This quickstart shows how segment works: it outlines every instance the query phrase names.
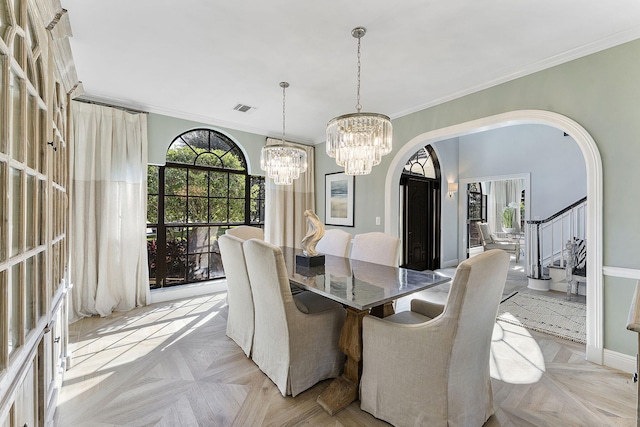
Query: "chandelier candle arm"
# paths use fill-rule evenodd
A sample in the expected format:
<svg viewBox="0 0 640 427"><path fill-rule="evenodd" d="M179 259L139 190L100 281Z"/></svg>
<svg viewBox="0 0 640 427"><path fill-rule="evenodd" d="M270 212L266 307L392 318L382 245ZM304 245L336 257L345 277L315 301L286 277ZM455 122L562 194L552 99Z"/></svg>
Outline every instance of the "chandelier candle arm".
<svg viewBox="0 0 640 427"><path fill-rule="evenodd" d="M260 160L261 167L267 174L267 176L273 179L276 185L291 185L294 179L298 179L301 173L305 172L307 168L307 154L305 150L286 143L285 138L285 90L290 84L286 82L279 82L283 92L283 109L282 132L282 138L280 143L266 145L262 148Z"/></svg>
<svg viewBox="0 0 640 427"><path fill-rule="evenodd" d="M374 166L380 163L382 156L390 153L392 149L392 125L388 116L377 113L362 113L360 101L361 71L360 39L366 34L366 29L362 27L352 29L352 36L358 39L357 56L357 94L356 113L346 114L335 118L329 121L326 132L326 151L328 156L335 158L338 165L345 168L345 175L362 175L369 174Z"/></svg>

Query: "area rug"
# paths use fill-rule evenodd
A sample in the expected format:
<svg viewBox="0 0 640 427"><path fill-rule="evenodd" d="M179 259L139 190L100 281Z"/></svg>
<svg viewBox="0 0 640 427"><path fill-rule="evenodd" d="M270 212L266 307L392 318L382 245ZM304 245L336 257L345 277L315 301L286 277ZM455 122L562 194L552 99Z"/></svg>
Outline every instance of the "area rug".
<svg viewBox="0 0 640 427"><path fill-rule="evenodd" d="M522 326L526 328L584 344L586 340L586 304L524 292L518 292L503 301L500 305L498 316L498 320Z"/></svg>

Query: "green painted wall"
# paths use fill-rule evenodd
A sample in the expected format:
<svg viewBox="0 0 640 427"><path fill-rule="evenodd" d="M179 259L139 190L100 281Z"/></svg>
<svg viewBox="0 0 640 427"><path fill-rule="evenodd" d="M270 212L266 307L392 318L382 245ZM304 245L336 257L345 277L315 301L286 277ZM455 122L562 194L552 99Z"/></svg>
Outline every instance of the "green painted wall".
<svg viewBox="0 0 640 427"><path fill-rule="evenodd" d="M640 140L640 39L622 45L539 72L393 120L394 130L394 153L387 155L370 175L356 178L355 228L348 230L354 233L384 229L375 225L375 216L380 216L384 225L384 182L390 161L399 148L416 136L426 132L514 110L534 109L551 111L568 117L580 124L590 133L599 148L603 165L604 218L603 231L603 257L605 266L640 269L640 257L635 247L640 239L640 223L637 219L640 203L637 190L640 183ZM632 284L628 280L623 284L612 278L605 278L604 344L607 349L633 355L636 350L631 348L625 321L619 310L628 310ZM316 194L318 211L324 208L323 192L324 174L340 170L333 161L324 155L325 146L321 143L316 150L316 180L322 186ZM548 155L541 151L540 156Z"/></svg>

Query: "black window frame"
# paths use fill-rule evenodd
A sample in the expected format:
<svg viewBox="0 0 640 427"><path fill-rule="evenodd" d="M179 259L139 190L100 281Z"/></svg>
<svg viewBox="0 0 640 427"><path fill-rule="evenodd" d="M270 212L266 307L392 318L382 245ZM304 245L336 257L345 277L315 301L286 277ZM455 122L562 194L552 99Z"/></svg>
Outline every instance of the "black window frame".
<svg viewBox="0 0 640 427"><path fill-rule="evenodd" d="M264 228L265 177L249 175L244 155L238 145L224 134L211 129L197 128L186 132L176 137L169 146L166 157L170 160L172 147L177 143L179 148L183 148L192 163L169 161L161 166L149 166L147 233L150 289L155 289L225 278L216 238L228 229L241 224ZM178 194L167 194L167 172L184 170L185 188ZM165 201L169 198L184 198L184 214L167 222ZM206 194L196 193L191 186L192 171L204 172L207 184ZM191 202L199 199L206 204L206 222L200 216L196 222L191 217ZM227 201L224 218L213 219L212 204L222 199ZM228 187L221 192L213 196L211 184L213 174L218 179L222 177ZM244 195L240 197L232 192L232 183L239 177L244 183ZM242 221L233 218L233 201L243 201L234 205L243 207ZM201 164L205 154L215 165ZM233 155L237 161L227 161L229 154ZM196 242L204 240L206 244L202 246ZM173 241L168 235L178 236ZM156 220L151 219L155 210ZM199 268L201 262L205 267ZM202 273L195 274L196 269Z"/></svg>

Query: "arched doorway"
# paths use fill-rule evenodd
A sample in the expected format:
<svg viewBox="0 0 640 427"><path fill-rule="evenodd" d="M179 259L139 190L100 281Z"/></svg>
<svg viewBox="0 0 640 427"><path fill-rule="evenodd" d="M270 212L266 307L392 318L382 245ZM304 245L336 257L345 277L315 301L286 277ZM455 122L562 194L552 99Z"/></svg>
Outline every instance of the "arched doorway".
<svg viewBox="0 0 640 427"><path fill-rule="evenodd" d="M400 179L401 202L402 210L402 267L417 270L432 270L440 268L441 220L441 194L440 167L436 153L431 146L427 146L419 149L406 163Z"/></svg>
<svg viewBox="0 0 640 427"><path fill-rule="evenodd" d="M425 145L478 132L502 127L529 124L537 124L549 126L562 130L570 135L578 145L584 157L587 176L587 197L589 201L587 208L587 277L590 284L587 288L587 313L586 320L587 332L586 359L592 362L602 364L603 352L603 280L602 257L602 229L603 179L601 158L596 143L590 135L580 124L565 116L551 112L539 110L517 110L467 122L417 135L400 148L390 163L385 181L385 232L395 235L400 235L398 212L394 207L398 205L400 198L397 183L400 177L404 164L417 149Z"/></svg>

